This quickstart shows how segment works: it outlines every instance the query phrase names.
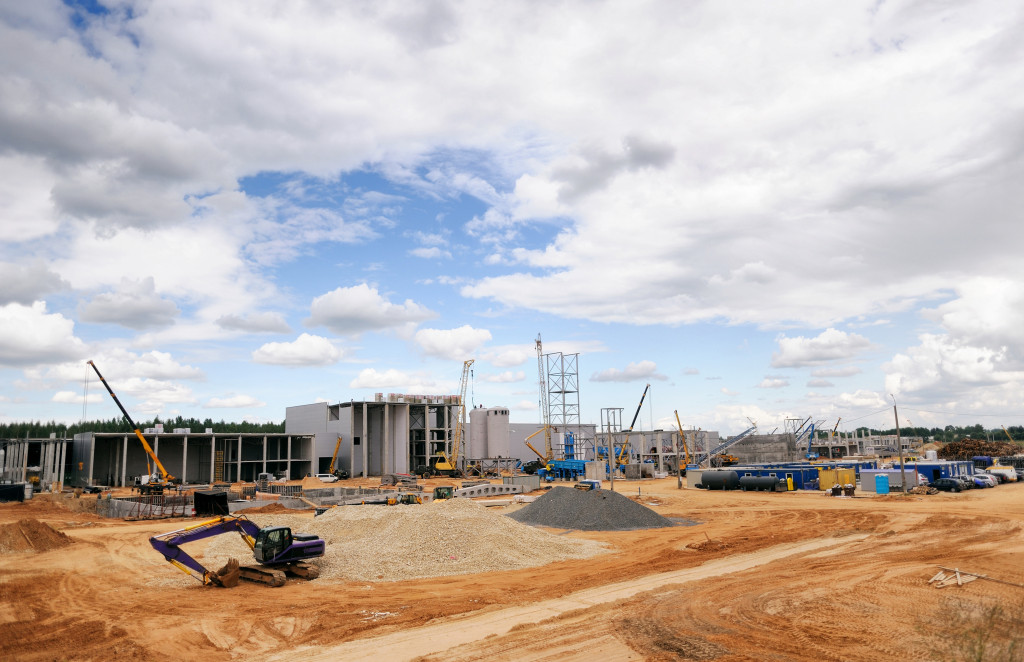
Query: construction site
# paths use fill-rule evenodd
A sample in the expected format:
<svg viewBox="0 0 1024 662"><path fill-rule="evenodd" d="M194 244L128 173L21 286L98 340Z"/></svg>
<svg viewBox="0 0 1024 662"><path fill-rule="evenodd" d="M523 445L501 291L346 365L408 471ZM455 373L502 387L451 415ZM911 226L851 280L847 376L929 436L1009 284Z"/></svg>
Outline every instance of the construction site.
<svg viewBox="0 0 1024 662"><path fill-rule="evenodd" d="M814 434L821 421L793 419L783 434L756 435L756 425L726 440L699 430L639 431L616 408L602 409L600 424L580 423L574 355L545 355L537 339L543 421L515 432L531 455L521 456L504 408L466 408L470 359L463 364L460 393L446 396L385 395L372 401L290 407L283 435L251 435L140 430L94 364L95 372L134 431L124 435L78 435L75 439L7 440L0 465L0 659L9 660L474 660L748 660L1007 659L1024 645L1024 569L1022 455L944 459L899 437L886 454L866 454L866 441ZM995 477L998 489L966 489ZM965 490L938 491L944 480Z"/></svg>

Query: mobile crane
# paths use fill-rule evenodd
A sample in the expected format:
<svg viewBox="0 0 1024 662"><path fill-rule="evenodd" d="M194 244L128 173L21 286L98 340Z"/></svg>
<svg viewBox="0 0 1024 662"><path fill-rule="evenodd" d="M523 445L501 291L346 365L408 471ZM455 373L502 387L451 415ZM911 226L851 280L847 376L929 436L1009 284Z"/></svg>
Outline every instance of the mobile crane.
<svg viewBox="0 0 1024 662"><path fill-rule="evenodd" d="M441 456L436 462L433 468L433 473L456 477L461 476L461 471L458 466L458 461L463 442L465 410L465 401L468 384L470 369L474 362L473 358L464 361L460 385L459 406L456 417L456 425L452 441L452 448L450 454L446 449L441 451Z"/></svg>
<svg viewBox="0 0 1024 662"><path fill-rule="evenodd" d="M136 436L142 444L147 456L147 472L150 471L149 464L150 458L153 463L152 473L147 476L147 481L139 485L140 494L162 494L165 488L171 485L174 478L166 470L139 428L128 413L98 369L93 361L89 359L88 363L93 369L118 407L127 421L132 427Z"/></svg>
<svg viewBox="0 0 1024 662"><path fill-rule="evenodd" d="M151 537L150 544L174 566L205 584L231 588L238 584L239 577L276 587L285 584L286 573L307 579L314 579L319 576L319 568L305 560L324 556L325 542L316 535L293 533L290 528L280 526L262 528L243 516L226 515L178 530ZM240 566L234 558L223 568L215 572L207 569L181 548L183 544L231 532L237 532L252 551L258 566Z"/></svg>

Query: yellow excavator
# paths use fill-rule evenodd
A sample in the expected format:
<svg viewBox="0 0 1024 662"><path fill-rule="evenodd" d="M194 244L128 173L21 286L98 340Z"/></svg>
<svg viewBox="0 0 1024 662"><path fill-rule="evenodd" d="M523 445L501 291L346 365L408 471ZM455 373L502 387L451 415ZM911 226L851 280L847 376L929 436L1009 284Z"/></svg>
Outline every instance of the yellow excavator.
<svg viewBox="0 0 1024 662"><path fill-rule="evenodd" d="M118 407L127 421L132 427L136 436L142 444L147 456L147 471L151 472L139 486L140 494L146 495L153 494L162 494L166 488L173 484L174 478L168 473L139 428L128 413L98 369L91 359L88 363L93 369ZM149 465L150 458L153 463L152 471Z"/></svg>

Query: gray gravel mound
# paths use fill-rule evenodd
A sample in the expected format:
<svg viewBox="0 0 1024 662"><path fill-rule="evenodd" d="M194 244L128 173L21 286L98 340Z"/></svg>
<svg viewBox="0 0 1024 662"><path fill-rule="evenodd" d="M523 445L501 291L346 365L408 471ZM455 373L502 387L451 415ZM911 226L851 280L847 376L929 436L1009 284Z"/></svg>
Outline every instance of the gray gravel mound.
<svg viewBox="0 0 1024 662"><path fill-rule="evenodd" d="M592 531L611 531L669 527L676 525L672 521L618 493L605 490L586 491L565 487L555 487L531 504L508 516L522 523L558 528Z"/></svg>

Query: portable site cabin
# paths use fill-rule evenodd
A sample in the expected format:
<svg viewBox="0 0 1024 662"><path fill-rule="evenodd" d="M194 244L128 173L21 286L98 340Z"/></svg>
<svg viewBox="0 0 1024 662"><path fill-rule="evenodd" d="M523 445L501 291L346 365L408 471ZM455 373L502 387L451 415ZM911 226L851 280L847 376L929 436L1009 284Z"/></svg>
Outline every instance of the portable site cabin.
<svg viewBox="0 0 1024 662"><path fill-rule="evenodd" d="M947 478L973 475L975 467L973 462L969 460L961 461L949 461L938 460L934 461L905 462L907 472L914 470L923 475L930 482L940 478ZM900 463L894 463L893 468L899 471Z"/></svg>

